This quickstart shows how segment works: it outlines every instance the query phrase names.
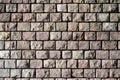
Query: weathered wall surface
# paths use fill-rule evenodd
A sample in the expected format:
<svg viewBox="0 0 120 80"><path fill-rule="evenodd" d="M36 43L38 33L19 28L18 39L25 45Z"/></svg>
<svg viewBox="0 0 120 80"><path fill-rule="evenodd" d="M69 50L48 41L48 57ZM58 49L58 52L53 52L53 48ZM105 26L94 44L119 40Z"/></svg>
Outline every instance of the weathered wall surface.
<svg viewBox="0 0 120 80"><path fill-rule="evenodd" d="M120 22L120 0L0 0L0 80L120 80Z"/></svg>

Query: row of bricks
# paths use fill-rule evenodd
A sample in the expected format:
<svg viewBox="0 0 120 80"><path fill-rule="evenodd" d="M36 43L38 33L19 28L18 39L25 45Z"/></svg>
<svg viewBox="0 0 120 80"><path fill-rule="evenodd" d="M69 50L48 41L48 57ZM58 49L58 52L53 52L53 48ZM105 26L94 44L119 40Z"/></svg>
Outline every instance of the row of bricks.
<svg viewBox="0 0 120 80"><path fill-rule="evenodd" d="M0 12L118 12L120 11L118 7L120 7L120 5L116 4L6 4L6 5L4 4L0 4L0 8L1 6Z"/></svg>
<svg viewBox="0 0 120 80"><path fill-rule="evenodd" d="M27 77L32 78L36 78L34 77L39 78L70 78L72 76L74 78L82 78L82 77L89 78L119 78L120 76L119 77L120 73L120 69L109 69L111 70L107 69L83 69L85 70L81 69L35 69L37 70L33 69L21 69L23 70L19 69L10 69L12 70L6 69L0 69L0 72L3 74L0 74L1 79L3 77L7 77L7 78L11 77L20 78L20 77L25 78L29 78ZM65 79L61 79L59 80L63 80ZM115 79L111 79L109 80L113 80ZM70 79L73 80L75 79ZM11 70L11 74L10 72ZM81 79L83 80L85 79ZM98 80L100 79L96 79Z"/></svg>
<svg viewBox="0 0 120 80"><path fill-rule="evenodd" d="M51 41L49 40L54 41L64 40L63 41L71 40L75 41L74 40L84 41L82 40L86 41L91 40L89 41L98 40L98 41L105 40L103 41L109 40L111 41L116 40L120 40L120 32L0 32L1 36L0 34L0 40L3 41L1 40L6 40L7 43L7 40L12 40L12 41L16 40L19 41L21 40L26 41L24 40L28 41L26 40L33 41L33 40L40 41L46 41L48 40Z"/></svg>
<svg viewBox="0 0 120 80"><path fill-rule="evenodd" d="M0 0L0 3L120 3L120 1L118 0Z"/></svg>
<svg viewBox="0 0 120 80"><path fill-rule="evenodd" d="M0 58L3 59L9 59L7 60L12 59L17 59L15 60L20 59L39 59L44 60L51 59L55 60L54 59L58 60L61 59L65 60L68 59L72 59L76 60L81 59L90 60L88 59L92 60L90 59L102 60L100 59L106 60L110 59L113 60L120 59L120 50L109 50L111 51L105 50L95 50L97 51L91 50L92 51L88 50L84 50L86 51L81 50L69 51L70 50L62 51L45 51L41 50L41 51L36 50L38 51L32 50L21 50L23 51L19 50L10 50L12 51L5 50L1 50L0 53Z"/></svg>
<svg viewBox="0 0 120 80"><path fill-rule="evenodd" d="M119 21L120 13L110 13L110 16L109 13L84 13L86 14L80 13L23 13L25 14L19 13L1 13L0 16L0 21L3 22L13 21L12 22L18 21L23 22L21 21L36 22L34 21L39 22L43 22L41 21L47 22L51 22L49 21L56 22L62 22L60 21L64 22L68 22L66 21L73 22L96 22L94 21L103 22L109 22L109 21L113 22L117 22Z"/></svg>
<svg viewBox="0 0 120 80"><path fill-rule="evenodd" d="M58 23L50 22L44 22L46 23L40 22L41 23L36 22L32 23L26 22L22 22L16 23L10 22L8 23L0 23L0 31L3 31L3 34L5 34L4 30L5 31L42 31L40 32L45 31L70 31L68 32L72 31L70 32L75 31L117 31L119 30L120 32L120 23L114 23L116 22L112 23L108 22L99 23L91 22L93 23L81 22L82 23L76 22L67 22L69 23L65 22L56 22Z"/></svg>
<svg viewBox="0 0 120 80"><path fill-rule="evenodd" d="M107 50L113 50L113 49L115 50L120 49L120 42L116 41L10 41L4 42L7 44L3 44L5 43L2 41L1 42L0 48L3 49L5 48L7 50L16 50L14 49L23 50L33 49L38 50L67 50L65 49L72 50L102 50L100 49Z"/></svg>
<svg viewBox="0 0 120 80"><path fill-rule="evenodd" d="M30 68L35 68L33 69L38 68L51 68L49 69L53 68L57 69L55 68L65 68L63 69L72 68L76 69L80 68L84 69L89 68L94 68L99 69L97 68L102 69L109 69L107 68L111 69L120 68L120 60L77 60L71 59L65 60L59 59L61 60L55 60L51 59L43 60L38 59L36 60L0 60L0 68L18 68L16 69L23 68L27 69Z"/></svg>
<svg viewBox="0 0 120 80"><path fill-rule="evenodd" d="M120 80L119 78L16 78L16 80ZM0 80L13 80L15 78L0 78Z"/></svg>

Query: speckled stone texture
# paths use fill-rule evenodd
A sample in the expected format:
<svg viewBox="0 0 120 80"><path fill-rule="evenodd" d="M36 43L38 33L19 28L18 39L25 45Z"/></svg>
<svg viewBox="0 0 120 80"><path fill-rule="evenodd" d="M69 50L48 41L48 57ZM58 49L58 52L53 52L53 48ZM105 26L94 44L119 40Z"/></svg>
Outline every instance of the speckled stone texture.
<svg viewBox="0 0 120 80"><path fill-rule="evenodd" d="M120 0L0 0L0 80L120 80Z"/></svg>

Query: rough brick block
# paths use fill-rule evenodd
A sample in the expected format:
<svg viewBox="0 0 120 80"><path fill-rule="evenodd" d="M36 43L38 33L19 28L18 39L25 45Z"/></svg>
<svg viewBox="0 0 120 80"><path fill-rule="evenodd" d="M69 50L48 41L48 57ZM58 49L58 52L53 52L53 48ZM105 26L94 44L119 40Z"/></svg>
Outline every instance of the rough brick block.
<svg viewBox="0 0 120 80"><path fill-rule="evenodd" d="M44 49L55 49L56 48L55 41L44 41Z"/></svg>
<svg viewBox="0 0 120 80"><path fill-rule="evenodd" d="M96 53L96 59L108 59L108 55L109 57L108 52L109 51L102 50L97 50Z"/></svg>
<svg viewBox="0 0 120 80"><path fill-rule="evenodd" d="M68 47L67 44L67 42L65 41L56 41L56 49L64 50L65 49Z"/></svg>
<svg viewBox="0 0 120 80"><path fill-rule="evenodd" d="M33 11L31 12L43 12L43 4L32 4L31 10Z"/></svg>
<svg viewBox="0 0 120 80"><path fill-rule="evenodd" d="M18 8L19 6L18 11L19 12L30 12L30 4L18 4Z"/></svg>
<svg viewBox="0 0 120 80"><path fill-rule="evenodd" d="M72 69L72 76L75 77L83 77L83 70L81 69Z"/></svg>
<svg viewBox="0 0 120 80"><path fill-rule="evenodd" d="M84 77L95 77L95 69L85 69L84 72Z"/></svg>
<svg viewBox="0 0 120 80"><path fill-rule="evenodd" d="M72 58L75 59L83 59L83 51L72 51Z"/></svg>
<svg viewBox="0 0 120 80"><path fill-rule="evenodd" d="M67 64L66 65L66 60L56 60L56 68L66 68Z"/></svg>
<svg viewBox="0 0 120 80"><path fill-rule="evenodd" d="M86 49L84 50L89 49L89 42L87 41L79 41L79 49Z"/></svg>
<svg viewBox="0 0 120 80"><path fill-rule="evenodd" d="M84 55L85 59L95 59L95 54L96 56L95 51L91 51L93 50L89 51L85 51Z"/></svg>
<svg viewBox="0 0 120 80"><path fill-rule="evenodd" d="M42 60L31 60L30 63L30 68L42 68Z"/></svg>
<svg viewBox="0 0 120 80"><path fill-rule="evenodd" d="M5 60L5 68L15 68L16 67L15 64L15 60Z"/></svg>
<svg viewBox="0 0 120 80"><path fill-rule="evenodd" d="M48 40L49 38L49 32L37 32L36 35L37 40Z"/></svg>
<svg viewBox="0 0 120 80"><path fill-rule="evenodd" d="M79 12L89 12L90 11L89 6L89 4L79 4Z"/></svg>
<svg viewBox="0 0 120 80"><path fill-rule="evenodd" d="M93 12L102 12L102 4L90 4L90 11Z"/></svg>
<svg viewBox="0 0 120 80"><path fill-rule="evenodd" d="M57 11L60 12L66 12L67 10L66 4L57 4Z"/></svg>
<svg viewBox="0 0 120 80"><path fill-rule="evenodd" d="M78 12L78 4L68 4L68 12Z"/></svg>
<svg viewBox="0 0 120 80"><path fill-rule="evenodd" d="M35 51L33 50L23 50L22 53L22 58L25 59L35 59Z"/></svg>
<svg viewBox="0 0 120 80"><path fill-rule="evenodd" d="M108 40L109 38L109 33L107 32L97 32L97 40Z"/></svg>
<svg viewBox="0 0 120 80"><path fill-rule="evenodd" d="M79 47L79 42L77 41L68 41L68 49L78 49Z"/></svg>
<svg viewBox="0 0 120 80"><path fill-rule="evenodd" d="M67 24L63 22L59 23L61 22L57 23L56 24L56 31L66 31L67 29Z"/></svg>
<svg viewBox="0 0 120 80"><path fill-rule="evenodd" d="M72 40L72 32L62 32L62 40Z"/></svg>
<svg viewBox="0 0 120 80"><path fill-rule="evenodd" d="M118 5L116 4L103 4L103 12L118 12Z"/></svg>
<svg viewBox="0 0 120 80"><path fill-rule="evenodd" d="M102 49L117 49L117 43L114 41L103 41L102 44Z"/></svg>
<svg viewBox="0 0 120 80"><path fill-rule="evenodd" d="M29 68L29 60L17 60L17 68Z"/></svg>
<svg viewBox="0 0 120 80"><path fill-rule="evenodd" d="M91 41L90 44L90 49L101 49L101 42L99 41Z"/></svg>
<svg viewBox="0 0 120 80"><path fill-rule="evenodd" d="M0 16L0 21L10 21L10 13L1 13Z"/></svg>
<svg viewBox="0 0 120 80"><path fill-rule="evenodd" d="M97 20L100 21L109 21L109 13L98 13L97 16Z"/></svg>
<svg viewBox="0 0 120 80"><path fill-rule="evenodd" d="M72 60L67 60L67 68L77 68L77 60L76 60L70 59Z"/></svg>
<svg viewBox="0 0 120 80"><path fill-rule="evenodd" d="M71 58L72 56L72 52L70 51L62 51L62 58L66 58L64 59L68 58Z"/></svg>
<svg viewBox="0 0 120 80"><path fill-rule="evenodd" d="M31 31L42 31L43 29L43 23L31 23Z"/></svg>
<svg viewBox="0 0 120 80"><path fill-rule="evenodd" d="M62 69L62 77L68 78L71 77L71 69Z"/></svg>
<svg viewBox="0 0 120 80"><path fill-rule="evenodd" d="M78 60L78 68L89 68L89 64L88 60Z"/></svg>
<svg viewBox="0 0 120 80"><path fill-rule="evenodd" d="M90 60L90 68L101 68L101 64L102 65L100 60Z"/></svg>
<svg viewBox="0 0 120 80"><path fill-rule="evenodd" d="M42 49L43 48L43 44L42 41L31 41L31 49Z"/></svg>
<svg viewBox="0 0 120 80"><path fill-rule="evenodd" d="M23 40L35 40L35 32L23 32Z"/></svg>
<svg viewBox="0 0 120 80"><path fill-rule="evenodd" d="M35 70L33 69L23 69L22 72L22 77L36 77L34 76L35 74Z"/></svg>
<svg viewBox="0 0 120 80"><path fill-rule="evenodd" d="M50 22L48 23L44 23L44 31L55 31L55 23Z"/></svg>
<svg viewBox="0 0 120 80"><path fill-rule="evenodd" d="M30 49L30 42L28 41L18 41L17 44L17 49ZM23 47L23 45L24 45L24 46Z"/></svg>
<svg viewBox="0 0 120 80"><path fill-rule="evenodd" d="M60 59L61 55L60 51L50 51L49 53L49 57L53 59Z"/></svg>
<svg viewBox="0 0 120 80"><path fill-rule="evenodd" d="M55 68L56 64L55 66L55 60L44 60L44 67L47 68Z"/></svg>
<svg viewBox="0 0 120 80"><path fill-rule="evenodd" d="M49 13L37 13L36 16L36 20L39 21L49 21L50 20L50 16Z"/></svg>
<svg viewBox="0 0 120 80"><path fill-rule="evenodd" d="M21 22L19 24L18 22L17 29L19 31L30 31L30 23L25 22L27 23Z"/></svg>
<svg viewBox="0 0 120 80"><path fill-rule="evenodd" d="M109 77L109 70L107 69L97 69L96 72L96 77L101 78L105 78Z"/></svg>
<svg viewBox="0 0 120 80"><path fill-rule="evenodd" d="M76 22L69 22L68 25L68 31L78 31L79 24Z"/></svg>
<svg viewBox="0 0 120 80"><path fill-rule="evenodd" d="M10 77L21 77L21 69L11 69L11 73Z"/></svg>
<svg viewBox="0 0 120 80"><path fill-rule="evenodd" d="M44 7L44 12L55 12L56 10L56 5L54 4L45 4Z"/></svg>
<svg viewBox="0 0 120 80"><path fill-rule="evenodd" d="M36 77L41 77L39 78L48 77L50 76L50 71L47 69L37 69L36 72Z"/></svg>
<svg viewBox="0 0 120 80"><path fill-rule="evenodd" d="M0 75L1 79L3 77L9 77L10 76L9 72L11 71L8 69L0 69L0 73L3 73L1 74Z"/></svg>
<svg viewBox="0 0 120 80"><path fill-rule="evenodd" d="M6 4L6 12L16 12L17 10L16 4Z"/></svg>
<svg viewBox="0 0 120 80"><path fill-rule="evenodd" d="M120 51L119 50L113 51L115 50L111 51L110 52L110 59L120 59Z"/></svg>
<svg viewBox="0 0 120 80"><path fill-rule="evenodd" d="M36 58L39 59L47 59L49 54L48 51L36 51Z"/></svg>
<svg viewBox="0 0 120 80"><path fill-rule="evenodd" d="M50 77L56 77L54 78L61 77L60 74L61 76L61 70L59 69L50 69Z"/></svg>

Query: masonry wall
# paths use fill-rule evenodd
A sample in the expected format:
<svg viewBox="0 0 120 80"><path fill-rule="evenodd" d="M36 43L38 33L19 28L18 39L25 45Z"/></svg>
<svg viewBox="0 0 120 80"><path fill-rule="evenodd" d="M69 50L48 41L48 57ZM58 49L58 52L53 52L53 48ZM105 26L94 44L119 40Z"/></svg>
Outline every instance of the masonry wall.
<svg viewBox="0 0 120 80"><path fill-rule="evenodd" d="M120 22L120 0L0 0L0 80L120 80Z"/></svg>

